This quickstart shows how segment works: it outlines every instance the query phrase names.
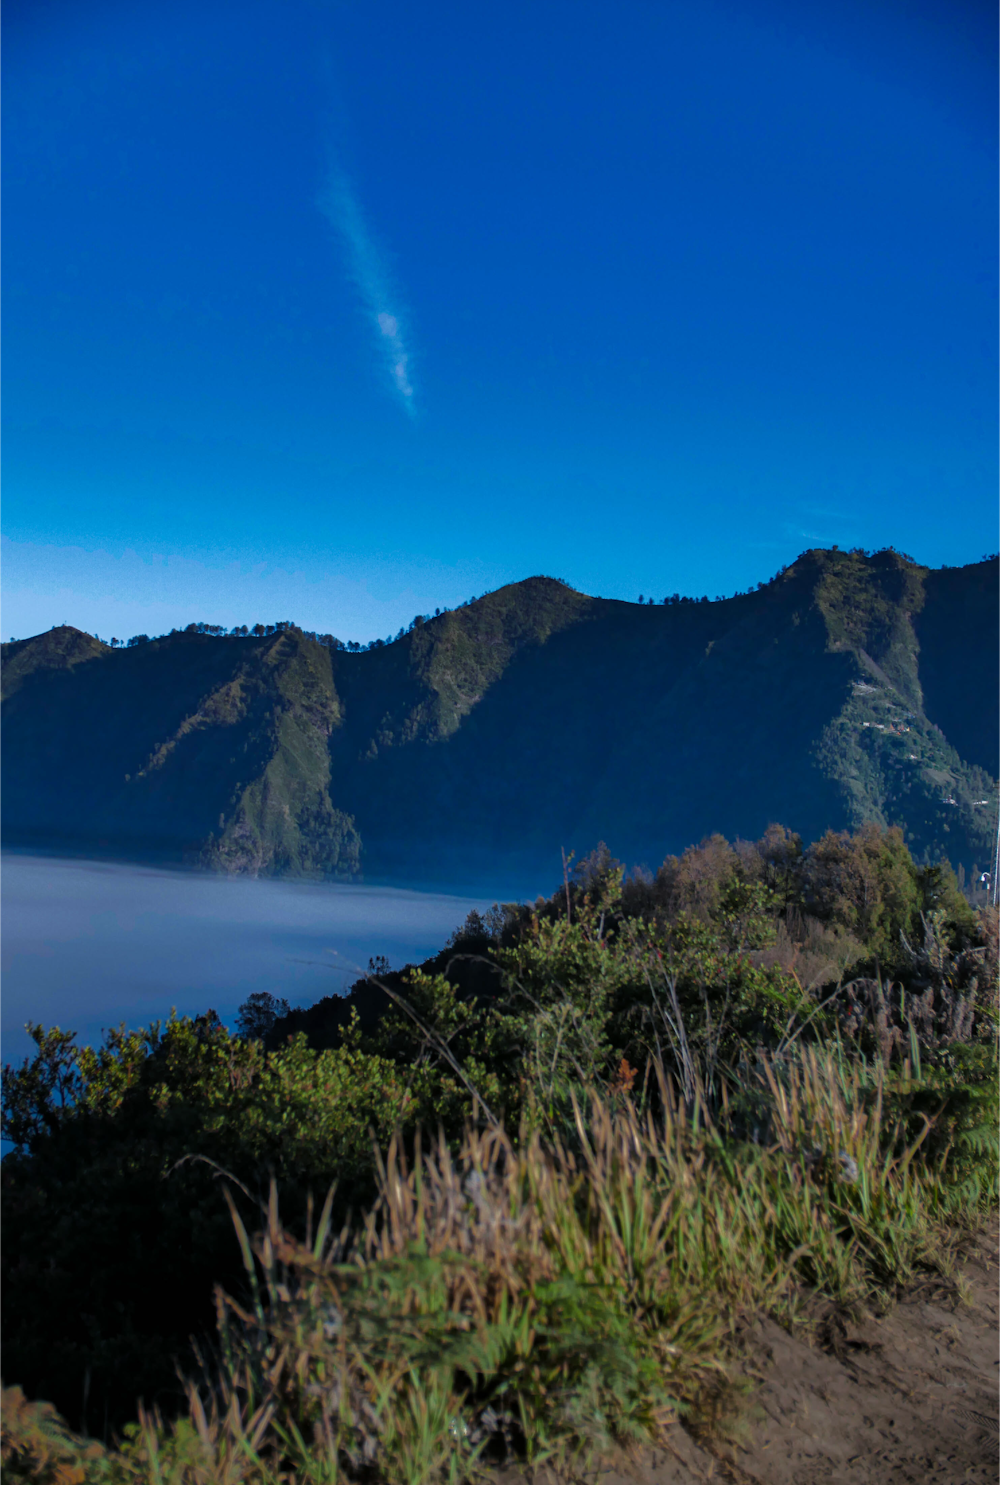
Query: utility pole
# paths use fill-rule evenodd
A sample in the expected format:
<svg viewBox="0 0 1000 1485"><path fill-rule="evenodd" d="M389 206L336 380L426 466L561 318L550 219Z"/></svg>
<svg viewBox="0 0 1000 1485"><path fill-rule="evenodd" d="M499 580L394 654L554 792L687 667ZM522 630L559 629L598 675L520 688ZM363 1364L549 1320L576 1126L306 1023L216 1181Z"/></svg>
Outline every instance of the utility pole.
<svg viewBox="0 0 1000 1485"><path fill-rule="evenodd" d="M1000 882L997 881L1000 874L1000 794L998 796L997 831L993 870L990 886L990 892L992 903L995 907L1000 899L997 894L1000 889Z"/></svg>

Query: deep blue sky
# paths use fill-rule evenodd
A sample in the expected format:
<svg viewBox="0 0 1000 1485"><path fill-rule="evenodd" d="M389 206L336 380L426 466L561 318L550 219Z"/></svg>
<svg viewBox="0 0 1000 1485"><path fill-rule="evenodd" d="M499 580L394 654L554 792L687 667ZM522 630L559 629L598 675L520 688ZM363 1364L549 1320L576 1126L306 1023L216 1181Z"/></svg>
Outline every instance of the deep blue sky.
<svg viewBox="0 0 1000 1485"><path fill-rule="evenodd" d="M963 0L656 0L488 5L184 0L7 0L4 31L5 245L4 639L65 621L121 638L199 619L228 624L288 618L359 640L391 633L414 615L540 571L609 597L730 592L766 577L808 545L896 546L931 564L967 562L996 547L996 8Z"/></svg>

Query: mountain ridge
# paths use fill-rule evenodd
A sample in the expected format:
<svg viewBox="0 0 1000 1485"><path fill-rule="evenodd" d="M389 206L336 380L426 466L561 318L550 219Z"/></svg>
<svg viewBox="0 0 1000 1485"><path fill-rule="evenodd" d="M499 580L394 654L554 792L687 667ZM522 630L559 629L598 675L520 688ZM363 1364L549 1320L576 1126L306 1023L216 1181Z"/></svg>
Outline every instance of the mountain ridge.
<svg viewBox="0 0 1000 1485"><path fill-rule="evenodd" d="M68 625L3 647L5 843L160 855L238 873L430 880L493 877L498 869L551 869L562 847L584 851L603 838L626 860L650 865L716 829L753 838L776 819L813 839L827 829L900 822L917 855L945 855L969 867L989 862L997 759L996 695L997 563L994 558L959 569L928 569L891 550L873 555L811 549L756 590L727 599L652 605L589 597L554 579L531 578L414 625L394 642L362 651L331 647L286 623L272 633L234 637L183 632L116 650Z"/></svg>

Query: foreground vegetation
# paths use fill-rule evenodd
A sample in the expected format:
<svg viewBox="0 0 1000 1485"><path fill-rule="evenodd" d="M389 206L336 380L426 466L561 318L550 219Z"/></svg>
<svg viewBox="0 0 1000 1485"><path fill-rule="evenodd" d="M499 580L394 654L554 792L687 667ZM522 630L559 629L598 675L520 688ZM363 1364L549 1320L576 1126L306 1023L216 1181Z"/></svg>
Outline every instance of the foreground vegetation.
<svg viewBox="0 0 1000 1485"><path fill-rule="evenodd" d="M654 1438L672 1415L705 1408L725 1385L727 1357L742 1319L765 1310L795 1324L822 1298L844 1306L883 1305L922 1267L948 1268L956 1237L997 1201L997 930L994 910L970 907L947 867L917 869L897 831L827 837L808 851L777 827L755 845L713 840L630 882L603 849L577 868L550 900L470 918L438 960L400 975L382 970L342 1001L274 1021L275 1005L248 1002L236 1037L211 1016L111 1036L100 1050L78 1049L69 1033L35 1028L36 1058L4 1074L4 1133L17 1147L4 1163L5 1372L31 1396L51 1399L77 1432L14 1388L5 1395L4 1470L14 1478L143 1481L459 1480L508 1455L570 1469L611 1448Z"/></svg>

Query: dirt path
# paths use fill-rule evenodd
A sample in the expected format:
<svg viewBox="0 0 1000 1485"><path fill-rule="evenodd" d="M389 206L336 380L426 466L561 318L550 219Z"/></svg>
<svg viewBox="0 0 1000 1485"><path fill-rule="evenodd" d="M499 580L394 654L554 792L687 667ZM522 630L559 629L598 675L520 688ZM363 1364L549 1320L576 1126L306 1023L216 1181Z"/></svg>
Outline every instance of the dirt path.
<svg viewBox="0 0 1000 1485"><path fill-rule="evenodd" d="M672 1449L645 1458L634 1472L607 1471L600 1485L690 1485L696 1482L758 1482L762 1485L912 1485L956 1485L960 1481L996 1483L1000 1469L998 1438L998 1295L997 1230L995 1221L987 1237L961 1267L968 1303L962 1304L942 1287L914 1291L890 1315L858 1326L829 1325L823 1347L792 1337L770 1320L756 1327L751 1336L746 1374L757 1382L735 1444L704 1449L679 1426L671 1435Z"/></svg>

